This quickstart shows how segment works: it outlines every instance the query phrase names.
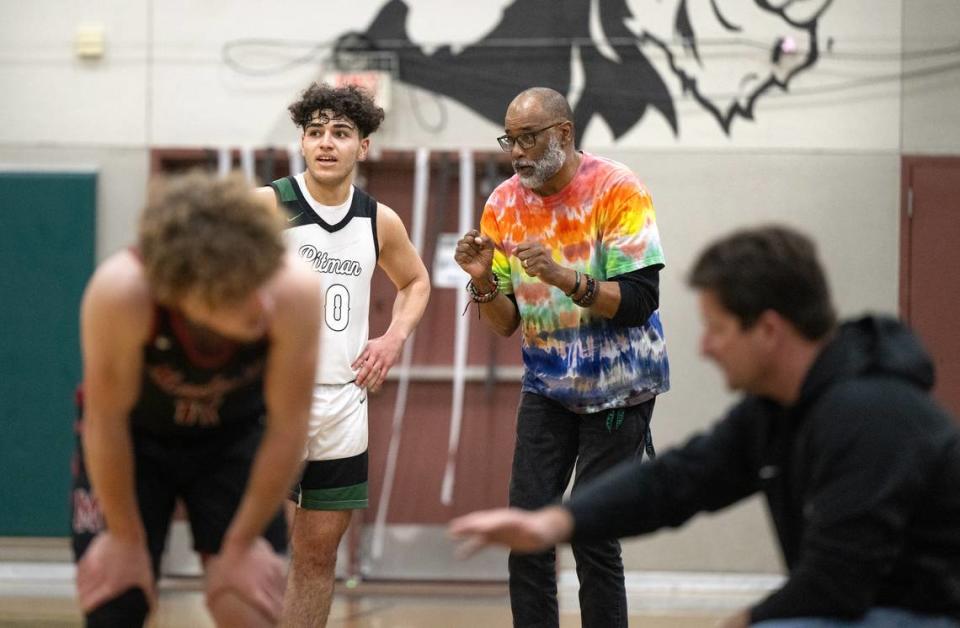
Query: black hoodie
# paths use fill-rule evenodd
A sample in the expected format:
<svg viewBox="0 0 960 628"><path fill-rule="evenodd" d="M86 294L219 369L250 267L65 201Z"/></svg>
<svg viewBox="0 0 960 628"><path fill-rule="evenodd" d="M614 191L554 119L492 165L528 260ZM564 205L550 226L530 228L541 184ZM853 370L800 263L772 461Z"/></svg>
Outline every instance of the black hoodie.
<svg viewBox="0 0 960 628"><path fill-rule="evenodd" d="M589 486L583 486L567 505L575 520L574 541L635 535L681 525L699 512L719 510L761 490L765 494L789 573L786 584L750 610L752 622L778 618L821 616L854 619L876 606L900 607L921 613L942 614L960 619L960 432L949 416L928 394L933 382L933 365L913 335L901 323L889 318L868 317L842 325L815 360L804 381L797 403L785 407L766 399L747 396L710 430L647 464L627 462Z"/></svg>

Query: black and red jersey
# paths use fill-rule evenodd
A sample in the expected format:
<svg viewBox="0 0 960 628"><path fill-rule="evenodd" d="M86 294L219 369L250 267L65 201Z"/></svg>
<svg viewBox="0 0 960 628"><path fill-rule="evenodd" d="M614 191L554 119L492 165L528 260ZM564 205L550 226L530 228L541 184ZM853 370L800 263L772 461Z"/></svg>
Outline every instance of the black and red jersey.
<svg viewBox="0 0 960 628"><path fill-rule="evenodd" d="M235 342L192 324L178 311L157 305L152 335L144 347L141 388L137 402L131 412L131 423L134 429L161 436L193 436L213 433L224 429L261 423L265 413L263 385L266 356L269 342L266 337L250 343Z"/></svg>

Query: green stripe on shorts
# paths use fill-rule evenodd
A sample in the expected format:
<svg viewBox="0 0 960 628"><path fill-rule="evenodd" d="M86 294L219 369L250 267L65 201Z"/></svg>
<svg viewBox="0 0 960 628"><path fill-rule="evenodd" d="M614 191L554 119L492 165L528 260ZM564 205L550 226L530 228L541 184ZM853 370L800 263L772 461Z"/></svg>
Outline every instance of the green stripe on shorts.
<svg viewBox="0 0 960 628"><path fill-rule="evenodd" d="M320 489L311 489L303 490L300 501L300 507L311 510L343 510L368 508L368 483L364 482L355 485L343 487Z"/></svg>

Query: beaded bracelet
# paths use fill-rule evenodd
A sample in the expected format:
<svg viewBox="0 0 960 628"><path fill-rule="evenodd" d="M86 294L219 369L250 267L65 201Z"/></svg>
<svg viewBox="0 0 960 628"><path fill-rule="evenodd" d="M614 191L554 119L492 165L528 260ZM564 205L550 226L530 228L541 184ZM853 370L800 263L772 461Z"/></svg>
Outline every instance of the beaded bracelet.
<svg viewBox="0 0 960 628"><path fill-rule="evenodd" d="M573 298L573 302L578 306L586 308L591 306L595 302L599 292L598 283L595 279L589 276L586 276L586 290L583 296L579 298Z"/></svg>
<svg viewBox="0 0 960 628"><path fill-rule="evenodd" d="M477 303L487 303L493 301L499 292L499 288L498 283L495 278L491 278L492 286L489 292L483 293L479 292L471 279L467 284L466 288L469 295L472 300Z"/></svg>
<svg viewBox="0 0 960 628"><path fill-rule="evenodd" d="M581 281L581 275L580 271L575 271L575 283L571 291L565 293L566 296L571 297L577 293L580 287Z"/></svg>

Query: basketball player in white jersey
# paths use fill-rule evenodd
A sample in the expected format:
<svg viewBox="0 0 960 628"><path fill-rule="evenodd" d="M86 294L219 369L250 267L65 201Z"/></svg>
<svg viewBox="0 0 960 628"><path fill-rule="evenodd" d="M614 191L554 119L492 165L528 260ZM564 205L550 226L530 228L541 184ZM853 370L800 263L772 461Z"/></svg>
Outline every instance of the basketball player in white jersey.
<svg viewBox="0 0 960 628"><path fill-rule="evenodd" d="M352 185L357 163L366 158L371 138L385 115L366 93L352 86L334 89L324 84L312 84L289 109L293 122L302 129L301 147L307 170L257 190L267 205L286 212L288 243L321 277L324 304L318 365L304 472L300 483L292 534L292 558L284 612L284 626L325 626L332 596L337 549L351 519L352 510L367 507L367 391L379 388L424 312L430 293L429 277L397 213ZM372 340L367 337L371 279L376 265L383 269L397 289L391 322L385 334Z"/></svg>

